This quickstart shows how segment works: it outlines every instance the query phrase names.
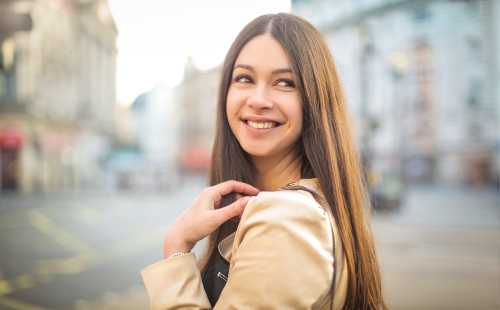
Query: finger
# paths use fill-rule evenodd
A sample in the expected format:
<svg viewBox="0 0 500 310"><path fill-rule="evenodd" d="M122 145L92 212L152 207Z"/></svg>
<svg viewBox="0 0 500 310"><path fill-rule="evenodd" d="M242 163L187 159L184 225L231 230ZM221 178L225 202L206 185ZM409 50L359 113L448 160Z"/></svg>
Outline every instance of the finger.
<svg viewBox="0 0 500 310"><path fill-rule="evenodd" d="M243 213L240 213L240 214L235 217L234 216L235 222L239 222L241 219ZM236 193L236 200L238 200L244 197L245 197L238 193Z"/></svg>
<svg viewBox="0 0 500 310"><path fill-rule="evenodd" d="M243 196L239 193L235 193L235 201L236 201L244 197L245 196ZM219 209L220 207L220 201L218 201L214 200L215 209Z"/></svg>
<svg viewBox="0 0 500 310"><path fill-rule="evenodd" d="M220 207L220 203L222 199L222 196L217 196L219 197L212 197L213 199L214 204L215 208L213 209L219 209ZM244 197L240 194L239 193L235 193L235 196L234 201L236 201Z"/></svg>
<svg viewBox="0 0 500 310"><path fill-rule="evenodd" d="M240 182L232 180L215 185L206 189L208 194L217 208L223 196L228 194L232 192L240 193L244 193L248 195L257 195L260 191L254 187L245 183Z"/></svg>
<svg viewBox="0 0 500 310"><path fill-rule="evenodd" d="M219 224L219 225L223 223L232 218L236 217L242 213L247 204L250 199L250 197L244 197L240 199L229 205L224 208L219 209L212 212L216 218L216 220Z"/></svg>
<svg viewBox="0 0 500 310"><path fill-rule="evenodd" d="M243 193L249 195L257 195L260 191L256 188L248 184L232 180L230 181L224 182L216 185L212 187L213 192L218 194L222 196L228 194L232 192Z"/></svg>

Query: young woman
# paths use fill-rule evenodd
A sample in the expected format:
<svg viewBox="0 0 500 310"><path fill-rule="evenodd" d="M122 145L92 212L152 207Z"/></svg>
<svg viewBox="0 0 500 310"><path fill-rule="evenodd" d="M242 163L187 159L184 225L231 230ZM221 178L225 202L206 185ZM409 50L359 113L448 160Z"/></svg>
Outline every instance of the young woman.
<svg viewBox="0 0 500 310"><path fill-rule="evenodd" d="M210 185L173 224L166 234L164 244L164 260L143 270L142 274L151 302L152 309L212 309L202 282L202 276L216 257L230 262L229 275L217 274L226 282L214 309L387 309L382 294L380 273L366 209L363 185L355 143L349 126L348 113L339 79L331 54L321 34L306 21L293 15L280 13L258 17L242 30L232 45L223 64L219 93L216 135L210 172ZM195 243L209 235L208 248L198 267L194 254L190 253ZM308 192L287 190L291 187L317 191L327 203L322 206L319 199Z"/></svg>

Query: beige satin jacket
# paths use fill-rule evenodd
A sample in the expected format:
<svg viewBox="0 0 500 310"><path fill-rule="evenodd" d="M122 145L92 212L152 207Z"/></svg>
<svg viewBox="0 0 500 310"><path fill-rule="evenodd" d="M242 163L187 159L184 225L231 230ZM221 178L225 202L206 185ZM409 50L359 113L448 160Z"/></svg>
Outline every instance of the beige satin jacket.
<svg viewBox="0 0 500 310"><path fill-rule="evenodd" d="M214 309L330 309L330 288L332 284L333 266L333 245L330 222L328 216L310 193L303 191L278 191L276 192L261 192L250 200L246 207L236 232L222 241L219 246L219 251L230 263L229 276L225 287ZM148 267L141 272L151 303L151 310L182 309L212 309L203 287L200 272L194 254L190 253L158 262ZM336 289L333 309L341 309L345 299L347 284L347 273L345 259L338 232L335 225L337 244L337 258ZM316 179L303 180L299 184L320 192Z"/></svg>

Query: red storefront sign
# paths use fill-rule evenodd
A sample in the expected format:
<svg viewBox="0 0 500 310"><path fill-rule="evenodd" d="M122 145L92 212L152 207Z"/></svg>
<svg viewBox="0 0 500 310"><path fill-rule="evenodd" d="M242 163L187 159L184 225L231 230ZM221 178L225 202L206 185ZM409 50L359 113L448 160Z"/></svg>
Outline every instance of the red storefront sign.
<svg viewBox="0 0 500 310"><path fill-rule="evenodd" d="M181 165L186 168L207 168L210 164L211 157L211 153L210 149L205 148L201 147L192 147L190 148L186 148L182 150L181 155Z"/></svg>
<svg viewBox="0 0 500 310"><path fill-rule="evenodd" d="M3 129L0 132L0 149L5 150L17 150L21 148L22 147L23 139L23 133L19 130L15 128L8 127Z"/></svg>

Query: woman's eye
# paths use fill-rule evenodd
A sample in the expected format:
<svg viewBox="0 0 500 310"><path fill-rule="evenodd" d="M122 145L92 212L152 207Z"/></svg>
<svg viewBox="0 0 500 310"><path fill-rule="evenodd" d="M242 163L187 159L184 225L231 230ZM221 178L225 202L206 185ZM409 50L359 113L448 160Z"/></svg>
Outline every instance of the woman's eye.
<svg viewBox="0 0 500 310"><path fill-rule="evenodd" d="M283 80L279 81L274 85L278 86L289 87L293 87L294 85L295 84L291 81L287 80Z"/></svg>
<svg viewBox="0 0 500 310"><path fill-rule="evenodd" d="M238 77L236 78L236 82L245 83L250 83L251 81L248 77L244 77L244 76L242 77Z"/></svg>

